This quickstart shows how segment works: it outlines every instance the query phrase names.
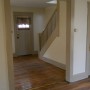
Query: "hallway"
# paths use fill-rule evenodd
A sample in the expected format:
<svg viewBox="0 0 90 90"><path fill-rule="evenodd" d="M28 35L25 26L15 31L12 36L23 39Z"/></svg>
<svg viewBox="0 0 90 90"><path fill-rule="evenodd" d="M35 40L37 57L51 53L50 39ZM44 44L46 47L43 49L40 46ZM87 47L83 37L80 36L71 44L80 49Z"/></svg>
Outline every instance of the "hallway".
<svg viewBox="0 0 90 90"><path fill-rule="evenodd" d="M56 87L56 85L59 85L59 87L63 85L65 85L68 83L64 82L65 78L65 71L54 66L43 61L37 58L39 57L31 55L29 56L23 56L15 58L14 59L14 64L15 80L15 86L16 90L44 90L44 88L49 87L50 90L51 90L51 87L54 86Z"/></svg>

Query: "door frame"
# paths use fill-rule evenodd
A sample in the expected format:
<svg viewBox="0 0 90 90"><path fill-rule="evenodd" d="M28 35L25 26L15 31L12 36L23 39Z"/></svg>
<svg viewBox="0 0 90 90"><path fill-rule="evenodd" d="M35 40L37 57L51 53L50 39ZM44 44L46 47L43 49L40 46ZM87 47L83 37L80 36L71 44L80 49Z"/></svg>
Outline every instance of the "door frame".
<svg viewBox="0 0 90 90"><path fill-rule="evenodd" d="M88 16L89 18L88 13L89 10L87 10L87 49L86 48L87 52L87 55L86 53L87 57L86 56L87 64L86 62L87 66L87 72L89 77L90 75L90 70L89 72L90 65L90 61L89 63L90 58L89 55L90 57L89 53L90 55L89 48L90 50L89 41L89 32L88 34L89 31L88 22L89 24L88 20ZM87 5L87 9L90 7L90 2L88 0Z"/></svg>
<svg viewBox="0 0 90 90"><path fill-rule="evenodd" d="M31 36L32 40L31 38L31 45L32 43L31 48L32 50L30 54L33 54L34 52L34 38L33 25L33 13L27 12L13 12L14 22L14 36L15 40L14 38L15 44L15 56L19 56L17 54L17 48L16 50L17 46L16 43L17 45L16 41L17 43L16 36L16 17L20 15L21 16L25 16L23 15L27 16L27 15L31 17L32 26L31 30L32 28L31 32Z"/></svg>

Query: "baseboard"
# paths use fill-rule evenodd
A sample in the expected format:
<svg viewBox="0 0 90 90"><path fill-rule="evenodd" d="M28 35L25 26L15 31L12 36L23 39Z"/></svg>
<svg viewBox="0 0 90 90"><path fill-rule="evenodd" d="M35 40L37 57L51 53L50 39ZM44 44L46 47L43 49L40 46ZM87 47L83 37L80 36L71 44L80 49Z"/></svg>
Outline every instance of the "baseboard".
<svg viewBox="0 0 90 90"><path fill-rule="evenodd" d="M37 55L38 55L38 51L34 51L30 54ZM17 53L13 53L13 57L17 57L19 56L15 54Z"/></svg>
<svg viewBox="0 0 90 90"><path fill-rule="evenodd" d="M41 57L39 56L40 59L46 62L51 64L64 70L66 70L66 65L65 65L61 63L59 63L53 60L49 59L45 57Z"/></svg>
<svg viewBox="0 0 90 90"><path fill-rule="evenodd" d="M88 76L86 72L78 74L72 76L71 80L68 82L74 82L88 78Z"/></svg>

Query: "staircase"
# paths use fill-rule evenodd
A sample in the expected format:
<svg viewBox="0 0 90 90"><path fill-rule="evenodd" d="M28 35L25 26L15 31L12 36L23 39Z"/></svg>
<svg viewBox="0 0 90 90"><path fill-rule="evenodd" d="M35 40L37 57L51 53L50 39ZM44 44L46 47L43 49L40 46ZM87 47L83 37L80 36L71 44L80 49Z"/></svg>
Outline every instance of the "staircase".
<svg viewBox="0 0 90 90"><path fill-rule="evenodd" d="M67 34L67 7L66 9L67 5L67 2L63 0L57 0L59 1L57 7L57 8L53 14L52 15L52 16L43 32L39 35L40 43L40 47L39 58L42 60L55 66L65 70L66 68L66 53L67 45L66 47L67 43L67 38L66 40Z"/></svg>
<svg viewBox="0 0 90 90"><path fill-rule="evenodd" d="M39 38L40 50L39 56L42 57L43 55L49 47L54 40L58 35L59 34L58 25L58 10L56 9L49 21L45 28L43 32L39 34Z"/></svg>

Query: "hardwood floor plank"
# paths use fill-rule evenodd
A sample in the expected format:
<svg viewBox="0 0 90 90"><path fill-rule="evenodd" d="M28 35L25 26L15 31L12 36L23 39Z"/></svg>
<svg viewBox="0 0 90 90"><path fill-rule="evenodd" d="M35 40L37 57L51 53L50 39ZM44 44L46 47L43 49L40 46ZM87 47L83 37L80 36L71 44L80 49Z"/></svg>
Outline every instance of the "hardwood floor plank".
<svg viewBox="0 0 90 90"><path fill-rule="evenodd" d="M15 80L15 84L16 88L21 88L21 90L25 89L23 90L32 89L39 88L47 86L49 86L53 85L57 83L64 82L65 78L65 71L52 65L45 62L37 58L39 57L35 56L32 56L33 55L29 56L23 56L15 58L14 59L14 64Z"/></svg>
<svg viewBox="0 0 90 90"><path fill-rule="evenodd" d="M73 83L69 83L65 81L65 71L52 65L45 62L39 59L38 60L38 56L28 55L30 56L23 56L15 58L14 59L14 64L15 80L15 90L90 90L90 78L88 78L84 80L82 80L78 82Z"/></svg>

